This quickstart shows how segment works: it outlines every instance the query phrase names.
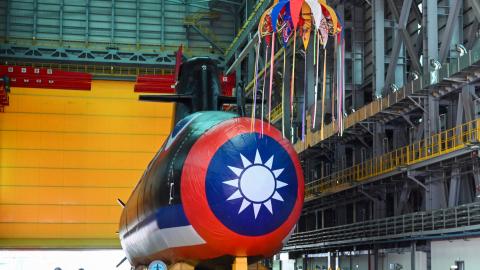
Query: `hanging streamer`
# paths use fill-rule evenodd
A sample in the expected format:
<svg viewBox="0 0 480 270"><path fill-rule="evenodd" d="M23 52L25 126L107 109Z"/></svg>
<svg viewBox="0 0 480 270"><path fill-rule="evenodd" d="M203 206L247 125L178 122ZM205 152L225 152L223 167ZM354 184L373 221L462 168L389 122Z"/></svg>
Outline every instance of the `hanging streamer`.
<svg viewBox="0 0 480 270"><path fill-rule="evenodd" d="M256 55L255 77L254 86L254 105L252 109L252 132L255 127L254 121L256 117L256 100L258 88L259 72L258 62L260 57L260 50L262 38L265 38L266 47L265 54L265 63L268 63L268 48L272 38L272 34L273 30L271 26L271 11L274 7L272 6L264 12L261 17L259 22L258 29L259 40L258 41ZM265 81L266 73L266 68L264 68L264 74L262 90L261 118L262 119L261 130L262 135L263 133L263 118L264 114L263 110L264 102ZM275 5L277 1L275 1Z"/></svg>
<svg viewBox="0 0 480 270"><path fill-rule="evenodd" d="M305 120L306 108L306 97L307 79L307 64L306 57L307 55L305 51L304 71L304 88L303 97L302 116L302 141L306 140L305 139L305 126L306 118Z"/></svg>
<svg viewBox="0 0 480 270"><path fill-rule="evenodd" d="M254 77L253 98L253 103L251 115L251 132L255 132L255 124L254 126L256 115L256 103L257 99L258 83L258 78L259 58L261 42L261 35L259 32L258 37L259 35L256 50L255 68L254 73Z"/></svg>
<svg viewBox="0 0 480 270"><path fill-rule="evenodd" d="M323 73L323 77L322 96L322 104L321 123L321 138L323 141L324 137L324 123L325 105L326 87L326 69L327 55L327 51L328 50L324 49L324 56Z"/></svg>
<svg viewBox="0 0 480 270"><path fill-rule="evenodd" d="M307 85L307 54L311 31L312 21L312 15L311 10L307 3L303 3L301 10L301 19L298 25L301 31L301 34L305 51L304 56L304 91L303 95L302 118L302 141L305 141L306 123L306 107Z"/></svg>
<svg viewBox="0 0 480 270"><path fill-rule="evenodd" d="M314 63L313 63L316 67L317 61L316 57L317 53L317 32L318 31L314 30Z"/></svg>
<svg viewBox="0 0 480 270"><path fill-rule="evenodd" d="M290 0L290 7L293 25L294 27L294 29L296 29L299 23L300 19L300 12L302 8L304 1L305 0Z"/></svg>
<svg viewBox="0 0 480 270"><path fill-rule="evenodd" d="M304 47L305 51L306 53L307 51L310 39L312 26L312 13L310 7L306 4L308 3L304 3L302 7L301 14L301 19L298 25L300 29Z"/></svg>
<svg viewBox="0 0 480 270"><path fill-rule="evenodd" d="M268 63L268 52L269 46L266 46L265 53L265 66L263 79L262 96L261 115L261 136L263 136L264 132L264 121L263 123L264 113L265 94L266 76L267 73L266 68L266 63Z"/></svg>
<svg viewBox="0 0 480 270"><path fill-rule="evenodd" d="M285 15L289 9L287 4L290 2L287 0L282 0L273 6L273 8L271 12L271 25L273 30L272 37L270 68L270 80L269 97L268 118L270 122L271 120L271 109L272 91L273 85L274 63L274 46L275 34L277 30L278 25L277 24L280 18L283 19L281 21L285 23L285 18L280 17L280 14L283 10L283 14ZM282 36L285 41L285 36L282 32ZM282 117L283 119L283 114Z"/></svg>
<svg viewBox="0 0 480 270"><path fill-rule="evenodd" d="M322 22L323 16L322 10L321 6L317 0L305 0L305 1L311 9L313 20L315 24L316 29L318 30Z"/></svg>
<svg viewBox="0 0 480 270"><path fill-rule="evenodd" d="M315 74L314 101L312 129L316 126L318 95L320 80L319 76L320 68L320 44L324 50L323 73L322 96L321 127L322 139L324 134L326 108L325 104L327 91L326 87L327 61L327 44L329 37L337 35L333 56L334 60L333 70L330 82L332 106L332 121L340 135L343 134L343 118L345 102L344 57L344 38L337 34L342 33L342 24L334 9L326 4L326 0L275 0L273 5L262 16L261 22L262 36L266 33L265 40L270 51L270 74L268 100L268 118L271 122L273 87L275 44L275 34L284 47L283 75L281 99L282 113L282 133L285 137L285 95L286 51L290 38L293 34L292 66L290 84L290 125L293 130L294 110L295 84L296 54L296 45L297 29L302 38L306 58L308 51L308 46L311 36L311 30L314 29L313 62L316 68ZM302 126L302 141L306 138L307 89L307 65L305 60L304 75L304 89L303 104L301 108ZM262 92L262 120L264 116L266 75L265 71ZM258 64L256 60L255 72L258 73ZM255 82L255 88L258 88L258 82ZM252 112L252 121L256 113ZM335 113L339 119L335 121ZM266 50L266 60L268 57Z"/></svg>
<svg viewBox="0 0 480 270"><path fill-rule="evenodd" d="M284 139L285 137L285 125L284 108L285 106L284 101L285 87L285 83L286 65L286 50L284 50L283 53L283 71L282 86L281 99L282 119L282 135Z"/></svg>
<svg viewBox="0 0 480 270"><path fill-rule="evenodd" d="M293 104L295 85L295 64L296 56L295 58L296 52L295 54L296 46L296 31L294 32L293 43L293 49L292 54L293 54L291 78L290 97L290 111L291 115L290 120L291 127L293 127Z"/></svg>
<svg viewBox="0 0 480 270"><path fill-rule="evenodd" d="M340 123L339 130L339 135L341 136L343 135L344 127L344 123L343 119L346 113L345 112L345 41L344 37L343 32L339 31L337 35L337 36L340 40L340 74L338 75L340 79L340 89L342 97L341 101L342 101L340 108L342 119ZM340 28L343 28L343 21L341 17L337 15L339 19Z"/></svg>
<svg viewBox="0 0 480 270"><path fill-rule="evenodd" d="M313 121L312 128L314 129L316 125L317 106L318 94L319 74L319 65L320 67L319 58L319 42L315 44L316 48L316 57L314 57L316 61L316 65L315 63L316 69L316 77L314 91L314 104L313 117ZM315 31L315 40L318 35L318 33L319 32ZM322 101L323 103L323 99L322 97ZM322 107L323 109L323 104Z"/></svg>
<svg viewBox="0 0 480 270"><path fill-rule="evenodd" d="M338 117L337 125L338 131L340 136L342 136L344 127L343 124L343 120L345 112L344 108L345 100L345 90L344 71L345 73L344 66L345 59L344 56L344 42L343 38L339 37L338 43L337 56L337 71L338 69L337 76L337 119Z"/></svg>
<svg viewBox="0 0 480 270"><path fill-rule="evenodd" d="M272 35L271 49L270 68L269 88L269 96L268 115L268 119L270 123L271 121L271 110L272 90L273 84L274 64L274 59L275 39L275 30Z"/></svg>

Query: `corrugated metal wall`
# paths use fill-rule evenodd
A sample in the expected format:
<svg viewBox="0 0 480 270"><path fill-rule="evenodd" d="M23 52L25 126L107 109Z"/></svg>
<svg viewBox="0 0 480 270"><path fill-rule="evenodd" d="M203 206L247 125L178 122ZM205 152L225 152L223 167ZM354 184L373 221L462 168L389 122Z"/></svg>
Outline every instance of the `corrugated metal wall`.
<svg viewBox="0 0 480 270"><path fill-rule="evenodd" d="M78 0L74 1L58 0L7 0L0 3L0 14L4 13L9 16L0 16L0 36L4 36L10 41L14 41L24 44L32 44L42 46L53 46L58 45L82 48L86 47L103 49L107 46L114 45L122 50L138 51L151 51L163 48L177 48L181 43L194 50L202 50L209 51L210 43L193 30L188 30L184 25L185 18L196 14L209 12L215 10L210 9L208 1L204 1L187 5L180 1L152 0ZM218 12L219 17L214 20L206 20L201 22L213 31L220 47L227 47L232 40L235 33L234 16L226 12Z"/></svg>
<svg viewBox="0 0 480 270"><path fill-rule="evenodd" d="M159 148L170 131L172 123L173 106L168 104L139 102L137 93L133 93L133 82L93 81L92 91L57 90L13 88L10 97L10 104L5 113L0 113L0 247L119 247L116 233L121 209L115 199L120 198L125 201L151 159Z"/></svg>

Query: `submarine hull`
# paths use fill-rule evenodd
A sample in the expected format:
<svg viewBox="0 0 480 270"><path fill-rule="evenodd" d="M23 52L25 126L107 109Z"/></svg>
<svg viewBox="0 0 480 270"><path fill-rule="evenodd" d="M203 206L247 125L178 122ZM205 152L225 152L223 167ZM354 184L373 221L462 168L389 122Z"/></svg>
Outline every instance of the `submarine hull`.
<svg viewBox="0 0 480 270"><path fill-rule="evenodd" d="M177 123L172 133L148 166L122 212L119 233L122 246L131 265L148 265L151 261L160 259L168 264L180 262L206 266L225 264L230 264L234 257L248 257L251 262L277 253L291 234L300 215L304 196L304 182L302 170L296 153L291 145L276 128L266 122L238 116L231 113L217 112L198 112L188 116Z"/></svg>

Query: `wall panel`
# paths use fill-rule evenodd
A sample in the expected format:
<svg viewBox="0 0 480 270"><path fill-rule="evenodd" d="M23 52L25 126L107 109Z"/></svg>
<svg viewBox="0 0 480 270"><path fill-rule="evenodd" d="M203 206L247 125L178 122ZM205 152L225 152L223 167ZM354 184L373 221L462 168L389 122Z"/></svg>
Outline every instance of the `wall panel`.
<svg viewBox="0 0 480 270"><path fill-rule="evenodd" d="M117 197L126 201L144 170L171 130L173 105L158 103L139 102L137 93L133 93L133 82L93 81L92 91L83 91L13 88L10 97L10 105L0 116L0 248L30 247L34 248L119 247L116 233L121 210L116 201Z"/></svg>

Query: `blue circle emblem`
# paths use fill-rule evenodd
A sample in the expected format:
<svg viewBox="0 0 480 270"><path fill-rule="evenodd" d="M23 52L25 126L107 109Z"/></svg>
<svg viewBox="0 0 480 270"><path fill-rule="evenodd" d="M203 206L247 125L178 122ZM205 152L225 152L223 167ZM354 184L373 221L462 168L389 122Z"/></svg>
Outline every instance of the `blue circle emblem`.
<svg viewBox="0 0 480 270"><path fill-rule="evenodd" d="M244 133L231 138L220 147L214 155L208 167L206 177L206 193L209 206L218 219L231 230L242 235L253 236L260 236L271 232L278 228L288 219L297 199L297 177L294 164L288 152L274 139L266 135L261 136L257 133Z"/></svg>
<svg viewBox="0 0 480 270"><path fill-rule="evenodd" d="M167 270L167 266L166 265L163 261L157 260L156 260L151 263L150 264L148 268L148 270Z"/></svg>

